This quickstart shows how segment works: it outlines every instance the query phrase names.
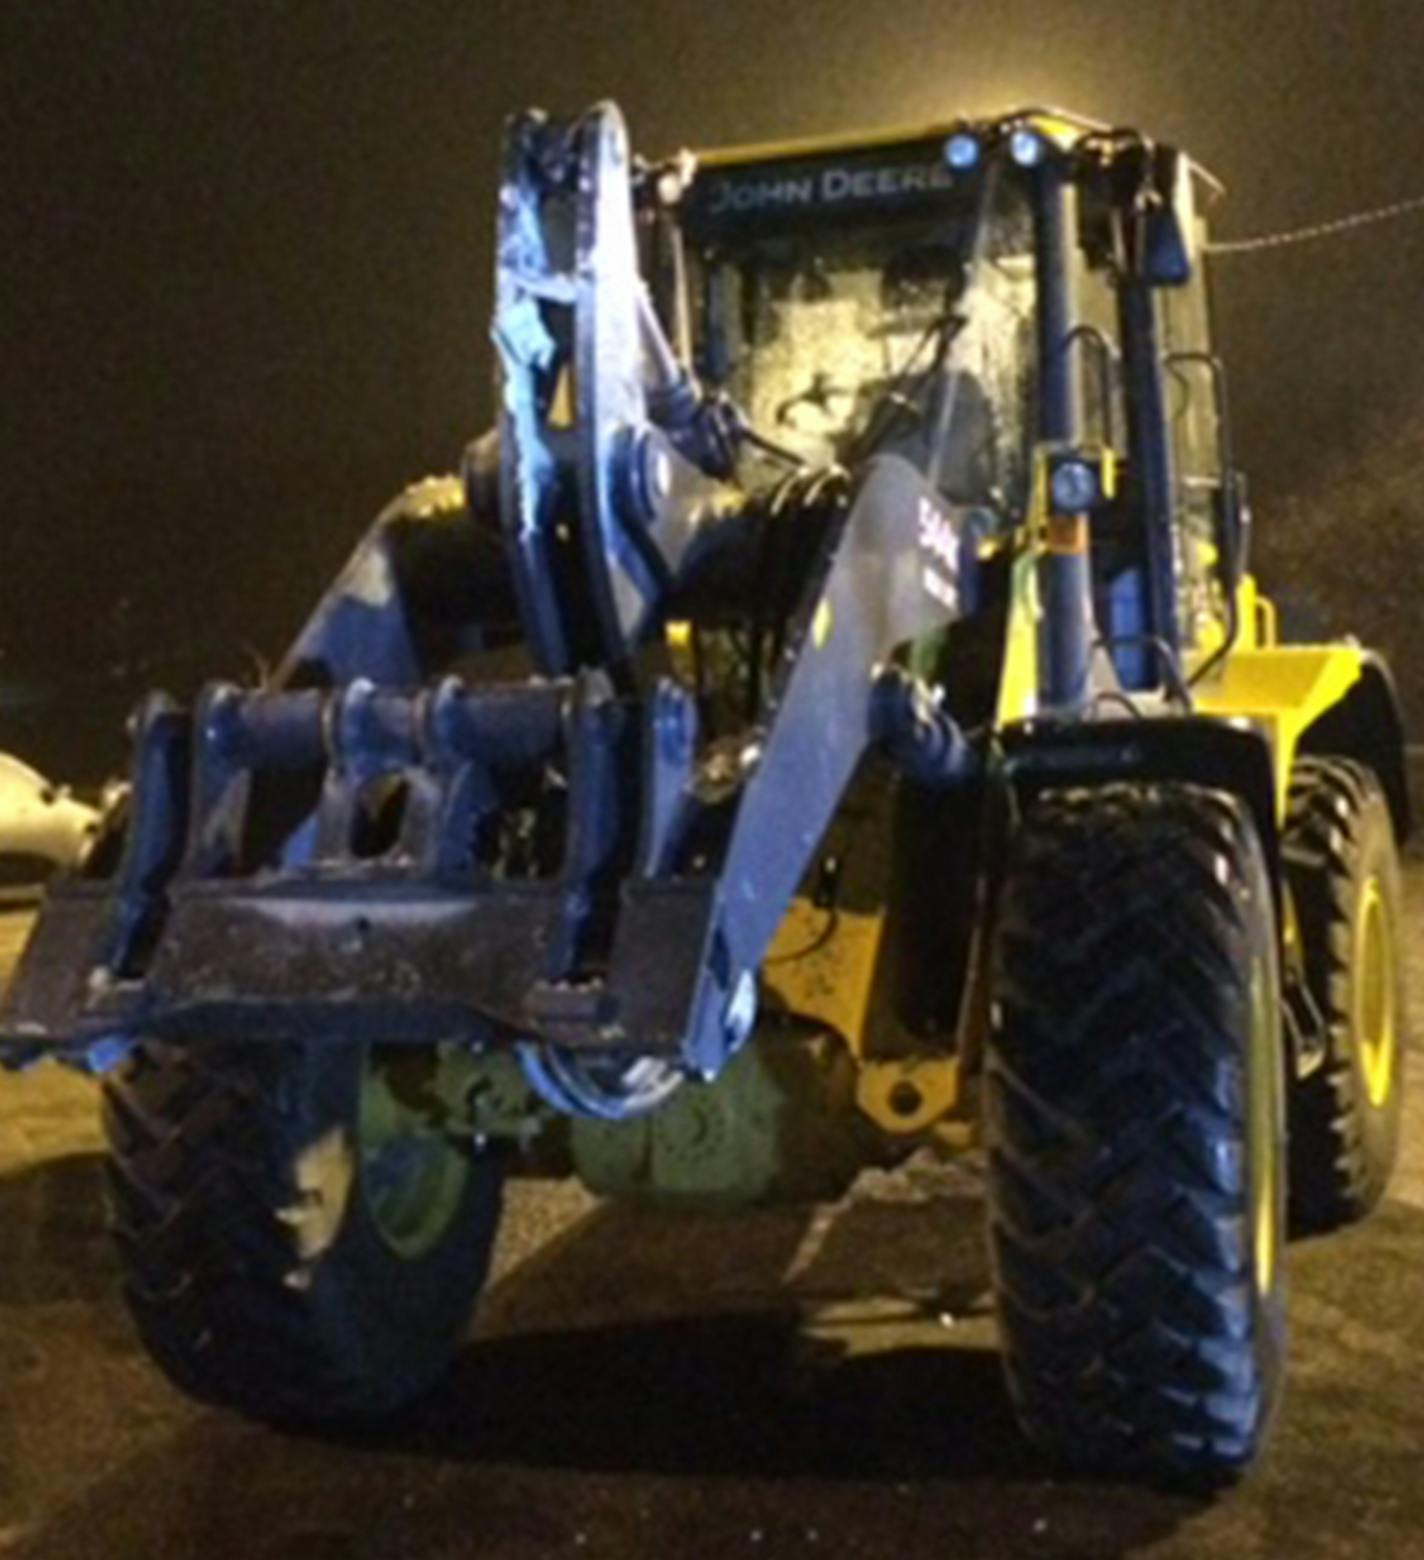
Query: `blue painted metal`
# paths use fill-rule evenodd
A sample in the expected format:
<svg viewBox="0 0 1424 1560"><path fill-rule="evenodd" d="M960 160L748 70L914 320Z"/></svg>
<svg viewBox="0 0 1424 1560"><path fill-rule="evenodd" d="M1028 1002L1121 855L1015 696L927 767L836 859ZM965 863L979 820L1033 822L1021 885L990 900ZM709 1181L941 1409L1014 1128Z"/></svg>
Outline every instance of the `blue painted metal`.
<svg viewBox="0 0 1424 1560"><path fill-rule="evenodd" d="M557 522L562 501L558 439L548 425L569 350L551 327L570 312L574 298L568 192L550 191L547 165L566 166L545 116L529 113L511 121L506 134L505 163L499 210L493 339L502 368L500 439L500 505L524 627L537 665L549 673L567 672L574 663L574 648L560 599L561 561Z"/></svg>
<svg viewBox="0 0 1424 1560"><path fill-rule="evenodd" d="M487 469L498 457L489 436L471 446L466 488L454 479L432 479L411 485L376 518L269 679L273 687L329 687L363 676L382 684L413 686L434 674L453 657L486 649L492 631L511 635L517 620L517 608L501 544Z"/></svg>
<svg viewBox="0 0 1424 1560"><path fill-rule="evenodd" d="M782 916L862 756L874 737L874 676L897 649L954 621L960 611L960 554L963 514L949 511L914 466L895 456L880 456L868 461L846 520L827 548L820 580L806 595L777 690L769 703L769 723L742 799L716 887L686 1041L688 1061L702 1075L715 1076L743 1038L731 1022Z"/></svg>
<svg viewBox="0 0 1424 1560"><path fill-rule="evenodd" d="M1145 614L1150 639L1175 663L1181 655L1181 636L1178 614L1178 568L1175 543L1176 481L1171 443L1168 434L1167 410L1156 300L1150 285L1128 273L1119 284L1119 315L1123 344L1128 430L1128 455L1140 518L1144 555ZM1155 681L1162 682L1165 672L1158 666Z"/></svg>
<svg viewBox="0 0 1424 1560"><path fill-rule="evenodd" d="M419 680L421 675L418 652L406 613L390 545L390 521L404 511L399 498L364 538L293 645L277 675L277 682L308 681L327 687L358 674L398 685Z"/></svg>
<svg viewBox="0 0 1424 1560"><path fill-rule="evenodd" d="M527 115L511 125L501 203L494 338L503 364L502 489L512 564L534 655L542 671L561 674L582 665L623 666L658 618L661 604L716 515L727 433L718 426L721 409L704 401L667 342L639 272L629 149L621 114L605 103L570 124Z"/></svg>
<svg viewBox="0 0 1424 1560"><path fill-rule="evenodd" d="M1039 369L1037 408L1038 439L1048 444L1073 443L1079 435L1080 413L1074 351L1076 323L1072 279L1077 210L1076 189L1056 156L1035 169L1033 180Z"/></svg>
<svg viewBox="0 0 1424 1560"><path fill-rule="evenodd" d="M897 666L890 666L875 678L872 689L871 728L896 768L923 787L933 790L955 786L979 771L978 756L953 717L945 709L941 693Z"/></svg>
<svg viewBox="0 0 1424 1560"><path fill-rule="evenodd" d="M1133 565L1120 570L1108 586L1106 605L1106 631L1117 676L1123 689L1130 692L1146 690L1153 686L1156 673L1156 657L1148 641L1147 598L1145 571L1141 566Z"/></svg>
<svg viewBox="0 0 1424 1560"><path fill-rule="evenodd" d="M612 105L601 105L581 121L578 145L574 288L575 480L585 559L594 561L586 577L598 623L600 648L616 661L637 643L657 607L663 556L628 513L619 471L629 440L649 423L645 374L643 285L639 272L630 177L630 153L622 117Z"/></svg>
<svg viewBox="0 0 1424 1560"><path fill-rule="evenodd" d="M641 877L655 879L677 871L677 854L693 818L700 722L696 702L690 693L672 679L662 678L655 684L649 698L643 760L643 814L636 869Z"/></svg>
<svg viewBox="0 0 1424 1560"><path fill-rule="evenodd" d="M1074 346L1080 338L1072 282L1077 235L1077 191L1060 158L1054 153L1034 170L1035 255L1038 297L1039 370L1038 437L1046 445L1073 445L1080 439L1082 425ZM1072 552L1050 546L1039 569L1043 604L1040 702L1055 713L1076 713L1085 707L1092 691L1094 629L1093 625L1091 557L1086 547Z"/></svg>

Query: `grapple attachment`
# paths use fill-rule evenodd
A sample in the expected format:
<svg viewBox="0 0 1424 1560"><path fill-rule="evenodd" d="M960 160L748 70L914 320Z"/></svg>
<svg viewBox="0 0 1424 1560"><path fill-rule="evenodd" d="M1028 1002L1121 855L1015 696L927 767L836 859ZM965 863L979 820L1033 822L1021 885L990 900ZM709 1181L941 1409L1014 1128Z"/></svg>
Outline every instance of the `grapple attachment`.
<svg viewBox="0 0 1424 1560"><path fill-rule="evenodd" d="M138 718L132 812L123 846L108 873L100 851L87 873L55 888L9 1002L9 1028L81 1047L114 1032L266 1038L318 1035L422 1041L478 1037L489 1028L607 1048L614 1037L608 1001L580 981L609 914L608 894L633 863L637 831L657 850L658 819L630 820L624 784L648 738L630 701L617 697L603 675L471 689L453 678L414 694L358 682L336 691L244 692L225 684L209 687L190 716L154 699ZM688 770L692 743L669 740L676 719L695 725L683 696L670 683L655 691L658 762ZM681 1017L643 1028L645 1048L675 1050Z"/></svg>

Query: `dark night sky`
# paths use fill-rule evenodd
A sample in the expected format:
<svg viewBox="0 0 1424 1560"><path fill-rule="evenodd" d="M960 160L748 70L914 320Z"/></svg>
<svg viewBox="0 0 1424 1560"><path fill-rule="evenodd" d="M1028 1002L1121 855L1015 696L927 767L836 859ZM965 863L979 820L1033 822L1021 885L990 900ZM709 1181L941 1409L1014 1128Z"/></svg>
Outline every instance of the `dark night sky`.
<svg viewBox="0 0 1424 1560"><path fill-rule="evenodd" d="M274 654L372 513L404 480L447 465L488 416L490 358L485 343L496 154L503 115L528 103L573 110L602 95L620 99L644 150L927 119L1045 100L1183 143L1229 184L1218 235L1282 227L1424 189L1424 8L1415 0L977 0L877 0L873 3L645 0L332 0L328 3L44 0L6 5L0 20L0 320L0 449L6 486L6 566L0 570L0 680L95 678L62 720L0 689L0 746L23 746L57 767L97 763L94 741L151 677L189 693L202 668L240 670L245 647ZM1264 524L1357 458L1371 426L1418 417L1424 392L1424 218L1335 244L1218 266L1219 321L1233 373L1239 441Z"/></svg>

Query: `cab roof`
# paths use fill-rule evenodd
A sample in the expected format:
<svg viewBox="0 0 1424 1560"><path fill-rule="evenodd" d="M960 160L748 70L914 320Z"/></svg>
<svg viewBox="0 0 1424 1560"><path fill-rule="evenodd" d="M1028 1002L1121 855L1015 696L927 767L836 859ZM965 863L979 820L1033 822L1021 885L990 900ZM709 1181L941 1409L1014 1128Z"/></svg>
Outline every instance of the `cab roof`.
<svg viewBox="0 0 1424 1560"><path fill-rule="evenodd" d="M925 142L964 132L991 138L1011 128L1028 127L1066 150L1087 134L1132 133L1117 131L1103 122L1059 108L1028 107L981 119L958 119L856 132L837 132L821 136L693 151L692 155L698 168L727 168ZM1193 160L1192 169L1215 194L1224 188L1214 175Z"/></svg>

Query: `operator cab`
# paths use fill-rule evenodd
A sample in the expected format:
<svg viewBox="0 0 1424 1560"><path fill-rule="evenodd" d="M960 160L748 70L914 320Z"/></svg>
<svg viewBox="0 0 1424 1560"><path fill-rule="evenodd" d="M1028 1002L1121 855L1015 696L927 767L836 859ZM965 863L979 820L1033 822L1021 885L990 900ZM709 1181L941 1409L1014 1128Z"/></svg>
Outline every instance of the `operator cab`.
<svg viewBox="0 0 1424 1560"><path fill-rule="evenodd" d="M875 452L901 454L922 470L953 504L991 507L1006 518L1021 513L1026 499L1035 307L1031 210L1024 181L949 166L942 134L882 145L826 149L763 160L705 159L691 183L684 208L693 362L704 383L733 397L755 429L810 464L854 466Z"/></svg>
<svg viewBox="0 0 1424 1560"><path fill-rule="evenodd" d="M1056 112L1024 111L986 124L954 124L867 139L714 152L659 166L650 180L648 267L660 313L704 386L735 403L753 434L742 456L857 468L872 453L907 457L955 509L975 510L980 537L1009 536L1032 508L1036 448L1103 451L1114 480L1095 508L1092 566L1097 641L1111 648L1119 683L1141 691L1163 680L1157 640L1198 661L1228 634L1229 599L1244 565L1244 511L1225 433L1224 379L1212 350L1198 192L1217 188L1209 176L1175 151Z"/></svg>

